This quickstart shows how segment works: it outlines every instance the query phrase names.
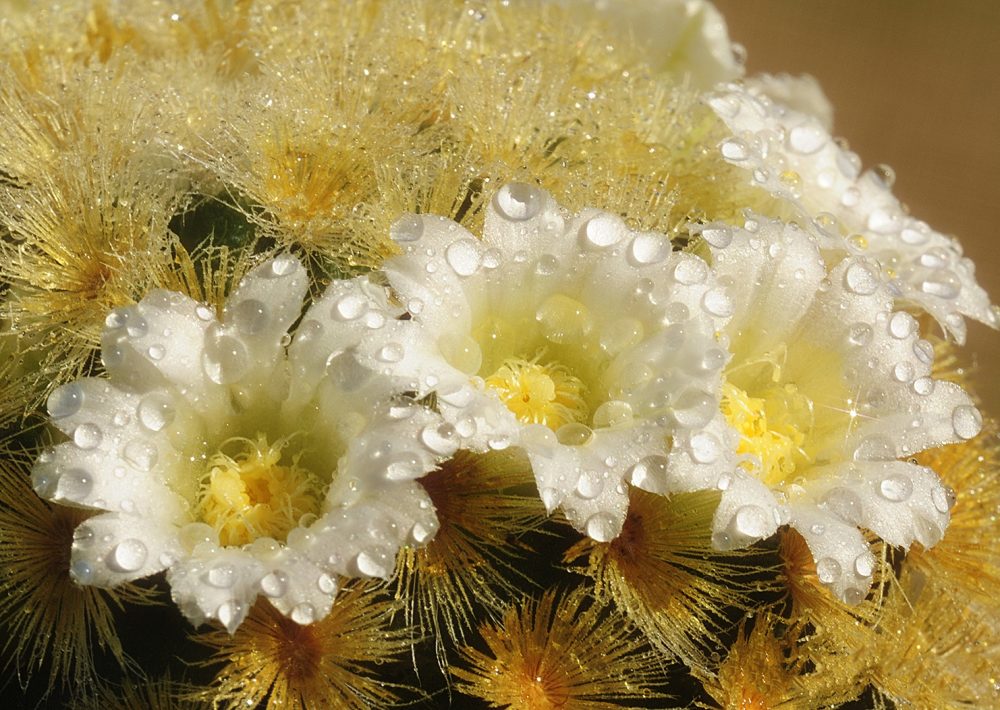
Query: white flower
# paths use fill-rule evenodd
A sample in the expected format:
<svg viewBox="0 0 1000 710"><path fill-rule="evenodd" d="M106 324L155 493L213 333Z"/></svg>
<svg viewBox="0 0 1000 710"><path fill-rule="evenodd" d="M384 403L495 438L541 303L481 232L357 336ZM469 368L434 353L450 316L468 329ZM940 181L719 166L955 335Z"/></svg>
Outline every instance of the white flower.
<svg viewBox="0 0 1000 710"><path fill-rule="evenodd" d="M175 602L194 624L214 617L233 632L260 592L295 621L307 623L327 615L337 588L336 575L388 576L400 544L426 542L438 526L430 500L414 479L433 469L448 447L431 451L418 440L424 429L436 430L444 422L428 409L392 397L386 382L361 369L351 348L397 315L386 302L384 290L363 279L337 282L307 311L291 345L286 331L298 318L309 280L297 260L280 256L249 272L230 297L220 323L212 309L176 292L155 291L133 306L117 309L107 317L102 356L110 378L80 380L56 389L47 402L52 423L71 439L41 454L32 474L39 495L63 504L104 511L78 526L72 547L71 574L78 583L108 587L166 570Z"/></svg>
<svg viewBox="0 0 1000 710"><path fill-rule="evenodd" d="M892 178L883 168L861 172L858 156L837 144L817 118L779 104L754 90L730 84L708 98L709 105L734 134L719 146L725 160L746 169L752 182L780 199L788 201L805 224L813 221L828 236L819 246L836 262L846 254L861 254L872 260L896 297L928 312L961 343L966 336L965 315L997 328L1000 320L984 290L976 283L972 261L963 257L960 244L907 214L890 190Z"/></svg>
<svg viewBox="0 0 1000 710"><path fill-rule="evenodd" d="M543 190L517 183L502 187L488 205L482 241L448 219L412 215L396 223L392 234L405 253L387 260L382 271L413 319L391 323L396 334L391 353L362 345L366 365L398 378L422 397L433 390L440 410L467 447L479 450L517 445L527 451L542 499L550 511L560 506L571 522L596 540L609 540L619 533L627 508L626 478L641 488L662 493L717 477L714 466L726 455L725 424L718 412L720 372L727 358L715 341L733 305L715 284L704 261L692 255L672 252L669 239L661 234L632 232L618 216L592 210L568 217Z"/></svg>
<svg viewBox="0 0 1000 710"><path fill-rule="evenodd" d="M849 256L828 272L815 238L791 224L752 218L743 229L713 224L700 231L712 250L714 274L728 287L735 312L726 329L732 356L725 370L723 412L740 439L739 452L746 457L737 476L752 473L759 483L755 495L725 490L716 518L716 545L728 549L771 534L777 524L789 524L804 536L816 560L819 579L840 598L855 603L867 594L874 562L859 528L866 528L894 546L907 547L915 540L928 547L939 541L949 521L950 494L932 470L903 460L922 450L973 437L979 432L982 420L967 394L958 385L930 378L934 348L920 337L917 321L906 312L894 311L890 291L880 280L877 265L865 257Z"/></svg>

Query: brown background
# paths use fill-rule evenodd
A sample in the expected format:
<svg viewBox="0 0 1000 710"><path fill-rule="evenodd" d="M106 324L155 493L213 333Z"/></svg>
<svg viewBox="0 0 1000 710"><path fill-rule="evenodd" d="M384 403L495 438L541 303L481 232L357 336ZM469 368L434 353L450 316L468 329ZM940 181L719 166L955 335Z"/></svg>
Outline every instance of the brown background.
<svg viewBox="0 0 1000 710"><path fill-rule="evenodd" d="M714 0L728 21L731 38L747 47L749 72L808 73L816 77L834 106L835 134L845 137L867 166L885 162L896 170L895 193L910 206L912 213L941 231L958 237L977 266L978 279L997 303L1000 294L1000 160L1000 0ZM973 322L966 351L975 358L977 387L989 412L1000 416L1000 334Z"/></svg>

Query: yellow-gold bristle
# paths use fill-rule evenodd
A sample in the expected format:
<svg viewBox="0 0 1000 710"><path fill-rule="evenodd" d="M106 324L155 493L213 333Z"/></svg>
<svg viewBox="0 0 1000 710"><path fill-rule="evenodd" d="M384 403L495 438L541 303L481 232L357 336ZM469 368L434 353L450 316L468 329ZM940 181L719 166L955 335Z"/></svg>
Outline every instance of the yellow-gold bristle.
<svg viewBox="0 0 1000 710"><path fill-rule="evenodd" d="M708 654L720 645L719 632L726 626L727 609L747 610L752 607L751 594L768 586L767 580L750 581L747 577L748 569L759 573L757 567L740 565L748 552L717 553L712 546L712 520L719 494L712 492L684 493L668 498L632 488L628 515L620 535L608 544L583 539L566 553L567 562L586 557L586 574L595 580L595 595L604 602L613 602L630 621L638 626L658 649L695 669L706 670L710 667Z"/></svg>
<svg viewBox="0 0 1000 710"><path fill-rule="evenodd" d="M409 648L409 630L389 628L395 605L372 583L355 583L342 589L328 616L312 624L301 625L284 616L267 602L260 600L234 634L218 629L194 634L194 639L212 649L213 655L204 665L220 666L210 687L198 694L201 698L212 702L214 707L256 707L261 704L268 709L357 708L386 707L395 703L401 690L378 678L376 667L396 659Z"/></svg>
<svg viewBox="0 0 1000 710"><path fill-rule="evenodd" d="M665 673L661 660L622 617L589 598L585 588L578 588L559 599L558 590L548 590L537 600L509 608L498 622L482 624L479 631L489 651L466 646L459 649L462 665L451 668L459 692L486 701L490 706L542 710L569 708L580 710L601 710L621 707L622 702L639 700L648 702L666 698L655 689L663 680Z"/></svg>
<svg viewBox="0 0 1000 710"><path fill-rule="evenodd" d="M522 491L533 491L534 482L527 459L513 450L480 454L463 451L420 480L435 506L440 526L434 538L423 548L402 548L397 558L396 574L392 583L395 596L403 602L407 623L414 624L420 635L434 637L439 664L443 667L445 635L454 642L462 639L473 624L475 605L481 605L493 614L504 608L504 600L516 596L518 583L526 583L518 569L531 550L518 542L520 536L538 527L545 518L545 511L536 495Z"/></svg>

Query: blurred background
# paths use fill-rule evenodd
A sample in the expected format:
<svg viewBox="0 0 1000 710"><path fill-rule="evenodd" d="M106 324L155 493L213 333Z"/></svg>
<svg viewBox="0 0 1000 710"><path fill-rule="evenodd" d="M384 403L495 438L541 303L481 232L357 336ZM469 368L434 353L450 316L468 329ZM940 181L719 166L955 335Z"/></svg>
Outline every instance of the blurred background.
<svg viewBox="0 0 1000 710"><path fill-rule="evenodd" d="M818 79L834 107L835 135L845 137L867 167L880 163L889 164L896 172L895 194L919 217L939 231L956 236L977 265L977 276L995 303L1000 301L1000 128L1000 0L712 0L727 19L731 38L748 49L747 73L809 73ZM1000 417L1000 333L970 322L969 343L965 350L976 368L975 383L988 412Z"/></svg>

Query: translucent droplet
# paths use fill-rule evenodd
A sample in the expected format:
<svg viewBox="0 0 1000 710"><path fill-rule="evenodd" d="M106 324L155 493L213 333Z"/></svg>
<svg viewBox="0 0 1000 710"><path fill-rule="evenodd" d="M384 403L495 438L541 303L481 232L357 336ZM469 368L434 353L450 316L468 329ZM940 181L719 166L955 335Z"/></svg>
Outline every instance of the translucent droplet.
<svg viewBox="0 0 1000 710"><path fill-rule="evenodd" d="M956 500L956 495L954 490L949 487L941 486L936 486L931 492L932 503L937 511L943 514L948 512L954 504Z"/></svg>
<svg viewBox="0 0 1000 710"><path fill-rule="evenodd" d="M882 187L889 189L894 185L896 178L896 174L892 167L886 164L877 164L872 168L871 173L874 178L880 183Z"/></svg>
<svg viewBox="0 0 1000 710"><path fill-rule="evenodd" d="M692 459L698 463L705 464L710 464L717 460L721 452L721 445L717 437L709 432L699 432L691 437L690 442L690 452Z"/></svg>
<svg viewBox="0 0 1000 710"><path fill-rule="evenodd" d="M725 141L720 145L721 152L724 158L731 161L743 161L747 159L749 154L746 144L741 140L733 138Z"/></svg>
<svg viewBox="0 0 1000 710"><path fill-rule="evenodd" d="M420 435L421 442L432 452L441 455L445 455L451 453L457 445L457 433L454 426L449 423L444 423L439 425L429 425L423 428Z"/></svg>
<svg viewBox="0 0 1000 710"><path fill-rule="evenodd" d="M916 329L917 325L915 320L910 314L903 312L896 312L891 317L889 323L889 332L892 337L899 339L904 339L910 336Z"/></svg>
<svg viewBox="0 0 1000 710"><path fill-rule="evenodd" d="M658 263L664 260L671 252L671 244L669 239L663 235L651 232L637 234L633 239L628 250L628 258L633 265L640 266Z"/></svg>
<svg viewBox="0 0 1000 710"><path fill-rule="evenodd" d="M822 583L831 584L835 582L842 574L842 568L839 562L835 559L828 557L818 560L816 564L817 576Z"/></svg>
<svg viewBox="0 0 1000 710"><path fill-rule="evenodd" d="M875 565L875 560L871 553L866 552L859 555L855 560L854 565L856 574L862 577L870 577L873 573Z"/></svg>
<svg viewBox="0 0 1000 710"><path fill-rule="evenodd" d="M68 417L78 412L84 403L84 393L82 387L76 383L70 383L56 388L49 396L47 400L47 410L52 418L57 419Z"/></svg>
<svg viewBox="0 0 1000 710"><path fill-rule="evenodd" d="M823 504L845 521L857 524L860 521L863 510L862 502L856 493L845 487L838 487L829 491L823 499Z"/></svg>
<svg viewBox="0 0 1000 710"><path fill-rule="evenodd" d="M424 544L432 538L436 530L425 525L422 523L418 522L413 525L410 534L413 541L418 544Z"/></svg>
<svg viewBox="0 0 1000 710"><path fill-rule="evenodd" d="M139 439L135 439L127 443L122 452L124 460L139 471L149 472L155 465L158 457L158 451L155 445L150 442Z"/></svg>
<svg viewBox="0 0 1000 710"><path fill-rule="evenodd" d="M588 518L585 524L586 533L589 537L597 542L608 542L614 538L618 531L618 526L614 518L609 513L599 512Z"/></svg>
<svg viewBox="0 0 1000 710"><path fill-rule="evenodd" d="M478 241L468 238L463 238L452 243L446 248L445 257L447 262L457 275L465 277L473 275L479 270L481 262L481 248Z"/></svg>
<svg viewBox="0 0 1000 710"><path fill-rule="evenodd" d="M815 153L823 147L830 138L819 126L810 123L793 127L788 133L787 140L789 148L795 152L804 155Z"/></svg>
<svg viewBox="0 0 1000 710"><path fill-rule="evenodd" d="M854 455L854 460L859 461L863 460L874 461L889 461L897 459L895 443L888 437L880 434L874 434L866 437L861 441L855 450Z"/></svg>
<svg viewBox="0 0 1000 710"><path fill-rule="evenodd" d="M214 309L213 309L205 304L198 304L195 309L196 316L199 320L207 322L215 319L216 315Z"/></svg>
<svg viewBox="0 0 1000 710"><path fill-rule="evenodd" d="M263 593L267 596L274 598L283 596L287 591L287 575L279 571L268 573L260 580L260 586Z"/></svg>
<svg viewBox="0 0 1000 710"><path fill-rule="evenodd" d="M383 362L392 363L396 363L402 360L404 356L404 348L400 343L394 342L390 342L379 349L376 355L377 359Z"/></svg>
<svg viewBox="0 0 1000 710"><path fill-rule="evenodd" d="M689 429L697 429L706 425L714 415L717 409L716 399L707 393L690 388L680 395L672 410L673 415L678 424Z"/></svg>
<svg viewBox="0 0 1000 710"><path fill-rule="evenodd" d="M957 297L961 290L961 281L955 274L950 271L943 270L935 272L921 283L921 289L924 293L945 299L953 299Z"/></svg>
<svg viewBox="0 0 1000 710"><path fill-rule="evenodd" d="M952 425L957 436L967 440L976 436L981 432L983 422L982 417L979 411L976 407L968 405L960 405L955 407L952 413Z"/></svg>
<svg viewBox="0 0 1000 710"><path fill-rule="evenodd" d="M879 491L884 498L893 502L901 502L906 500L911 496L913 488L912 483L909 478L903 475L893 475L882 480L879 485Z"/></svg>
<svg viewBox="0 0 1000 710"><path fill-rule="evenodd" d="M206 338L205 346L202 358L202 367L207 377L216 384L230 384L240 379L247 371L249 364L249 359L246 347L242 341L236 337L219 334L218 331Z"/></svg>
<svg viewBox="0 0 1000 710"><path fill-rule="evenodd" d="M593 428L611 428L625 426L633 422L633 411L631 405L624 401L618 400L610 400L601 404L594 412L592 419Z"/></svg>
<svg viewBox="0 0 1000 710"><path fill-rule="evenodd" d="M331 381L344 392L353 392L360 388L371 376L371 371L360 362L353 351L349 350L331 354L326 363L326 372Z"/></svg>
<svg viewBox="0 0 1000 710"><path fill-rule="evenodd" d="M392 240L399 243L404 243L418 241L423 234L424 229L423 220L417 215L412 214L404 216L395 222L390 228L389 233Z"/></svg>
<svg viewBox="0 0 1000 710"><path fill-rule="evenodd" d="M281 255L273 259L270 264L270 268L263 271L265 276L273 278L279 278L287 276L291 274L299 267L299 263L297 259L289 255Z"/></svg>
<svg viewBox="0 0 1000 710"><path fill-rule="evenodd" d="M708 268L704 261L695 257L682 257L680 261L674 269L674 277L678 283L686 285L693 285L702 283L707 278L708 272Z"/></svg>
<svg viewBox="0 0 1000 710"><path fill-rule="evenodd" d="M854 262L846 269L845 276L845 284L849 291L861 295L871 295L877 291L879 284L879 279L877 274L866 264L862 262Z"/></svg>
<svg viewBox="0 0 1000 710"><path fill-rule="evenodd" d="M603 248L611 246L618 242L629 232L623 220L618 216L606 213L602 213L588 220L582 227L582 235L586 243L597 248Z"/></svg>
<svg viewBox="0 0 1000 710"><path fill-rule="evenodd" d="M915 374L915 370L912 364L907 361L902 361L893 366L893 377L899 382L906 383L912 380Z"/></svg>
<svg viewBox="0 0 1000 710"><path fill-rule="evenodd" d="M103 434L100 428L96 424L90 423L84 423L75 428L73 435L73 440L77 447L86 450L94 449L100 445L103 439Z"/></svg>
<svg viewBox="0 0 1000 710"><path fill-rule="evenodd" d="M411 480L420 476L424 471L424 467L420 458L415 454L411 452L402 452L397 454L393 454L386 465L385 472L386 477L390 480Z"/></svg>
<svg viewBox="0 0 1000 710"><path fill-rule="evenodd" d="M725 228L713 228L702 229L699 234L711 247L722 249L728 247L731 243L733 239L733 232Z"/></svg>
<svg viewBox="0 0 1000 710"><path fill-rule="evenodd" d="M732 315L734 308L732 301L724 287L718 287L706 291L702 298L702 305L705 311L712 315L719 317L728 317Z"/></svg>
<svg viewBox="0 0 1000 710"><path fill-rule="evenodd" d="M735 530L742 535L749 538L756 539L761 538L768 534L771 527L766 511L760 507L755 505L744 505L737 510L734 519Z"/></svg>
<svg viewBox="0 0 1000 710"><path fill-rule="evenodd" d="M214 544L217 538L214 530L209 525L199 522L194 522L185 525L180 528L178 535L181 543L188 552L192 551L198 546L205 543Z"/></svg>
<svg viewBox="0 0 1000 710"><path fill-rule="evenodd" d="M717 481L716 486L719 490L724 491L728 490L731 486L733 482L733 476L728 473L723 473Z"/></svg>
<svg viewBox="0 0 1000 710"><path fill-rule="evenodd" d="M604 351L613 356L640 342L644 335L644 326L639 320L627 317L620 317L612 320L605 325L600 334L600 346Z"/></svg>
<svg viewBox="0 0 1000 710"><path fill-rule="evenodd" d="M147 559L148 553L146 545L138 539L130 538L118 543L111 551L107 558L107 564L112 570L120 572L134 572L142 568Z"/></svg>
<svg viewBox="0 0 1000 710"><path fill-rule="evenodd" d="M494 197L494 207L501 216L512 221L524 221L532 219L541 211L544 199L542 192L534 186L522 183L511 183L501 187Z"/></svg>
<svg viewBox="0 0 1000 710"><path fill-rule="evenodd" d="M560 427L556 432L556 437L560 444L568 446L582 446L587 444L593 439L593 430L589 427L581 423L571 422Z"/></svg>
<svg viewBox="0 0 1000 710"><path fill-rule="evenodd" d="M537 310L535 316L545 337L552 342L559 344L566 343L586 337L593 329L593 320L589 310L582 302L563 294L553 294L547 298Z"/></svg>
<svg viewBox="0 0 1000 710"><path fill-rule="evenodd" d="M357 568L361 574L372 577L378 577L382 578L387 577L389 572L387 568L374 557L366 552L362 552L357 555L355 562Z"/></svg>
<svg viewBox="0 0 1000 710"><path fill-rule="evenodd" d="M914 380L912 384L912 387L915 392L920 395L925 396L932 394L935 388L935 381L930 377L920 377Z"/></svg>
<svg viewBox="0 0 1000 710"><path fill-rule="evenodd" d="M535 267L535 272L542 276L548 276L553 274L558 270L559 262L558 258L551 254L543 254L537 259Z"/></svg>
<svg viewBox="0 0 1000 710"><path fill-rule="evenodd" d="M254 299L247 299L238 303L232 311L232 322L239 331L248 335L253 335L264 331L267 327L270 319L267 307L261 301Z"/></svg>
<svg viewBox="0 0 1000 710"><path fill-rule="evenodd" d="M223 625L229 630L234 623L237 616L237 607L234 601L226 601L217 608L216 612L216 616Z"/></svg>
<svg viewBox="0 0 1000 710"><path fill-rule="evenodd" d="M920 362L926 365L930 365L933 364L934 356L934 351L933 346L929 341L922 339L915 341L913 348L913 352Z"/></svg>
<svg viewBox="0 0 1000 710"><path fill-rule="evenodd" d="M162 430L172 422L176 414L176 410L170 397L162 392L152 392L142 398L137 408L137 415L142 426L153 432L158 432Z"/></svg>
<svg viewBox="0 0 1000 710"><path fill-rule="evenodd" d="M656 455L649 455L638 462L629 470L629 479L632 484L647 490L661 488L667 480L668 461L664 456Z"/></svg>
<svg viewBox="0 0 1000 710"><path fill-rule="evenodd" d="M317 578L317 586L321 593L331 595L335 592L337 587L335 581L330 575L323 573Z"/></svg>
<svg viewBox="0 0 1000 710"><path fill-rule="evenodd" d="M358 293L347 293L336 300L330 315L337 320L346 321L350 321L358 319L368 311L369 303L367 299L362 295Z"/></svg>
<svg viewBox="0 0 1000 710"><path fill-rule="evenodd" d="M604 479L601 474L595 471L585 471L581 473L577 482L576 491L580 497L589 500L597 497L604 489Z"/></svg>
<svg viewBox="0 0 1000 710"><path fill-rule="evenodd" d="M217 588L224 589L232 587L235 581L235 570L232 565L226 564L221 564L213 567L206 573L205 580L209 585Z"/></svg>

